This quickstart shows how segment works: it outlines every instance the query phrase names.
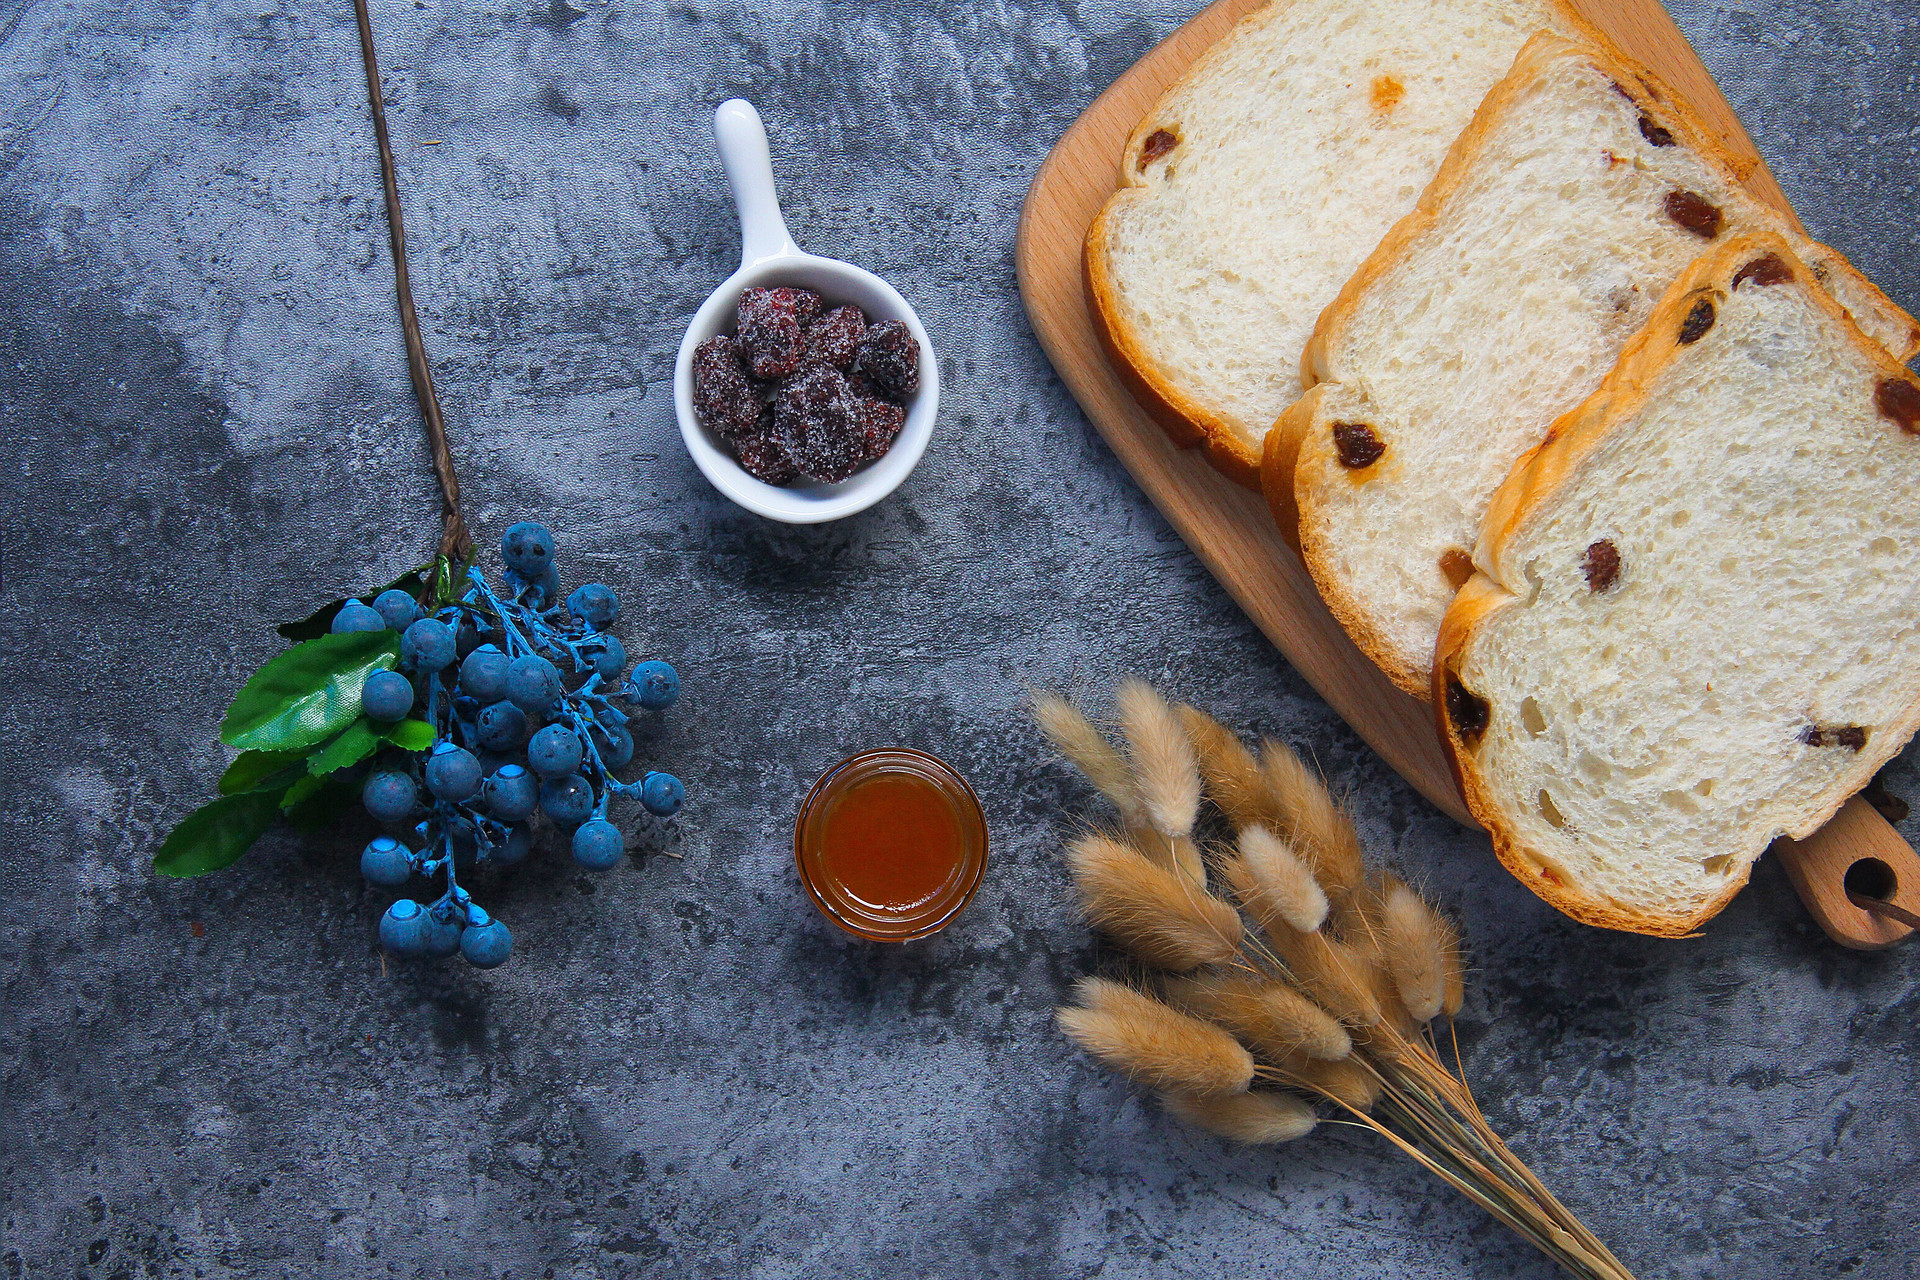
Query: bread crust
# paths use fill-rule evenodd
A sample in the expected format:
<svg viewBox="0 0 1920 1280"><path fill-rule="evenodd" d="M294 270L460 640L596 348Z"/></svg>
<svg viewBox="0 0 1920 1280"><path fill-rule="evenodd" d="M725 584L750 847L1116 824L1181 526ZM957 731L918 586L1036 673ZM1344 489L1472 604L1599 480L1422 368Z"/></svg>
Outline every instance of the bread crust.
<svg viewBox="0 0 1920 1280"><path fill-rule="evenodd" d="M1454 196L1469 180L1478 157L1490 143L1508 106L1530 87L1534 77L1560 58L1591 59L1633 104L1698 154L1721 166L1737 183L1742 173L1737 159L1669 86L1650 70L1635 62L1605 35L1574 16L1583 36L1577 41L1542 29L1523 46L1507 76L1490 90L1414 206L1389 231L1324 310L1302 355L1302 379L1310 391L1331 379L1330 355L1355 321L1363 298L1439 220ZM1331 549L1317 532L1324 497L1333 486L1352 483L1356 475L1337 464L1322 432L1310 430L1314 423L1283 415L1283 420L1299 439L1277 454L1261 476L1269 506L1288 541L1299 549L1315 584L1356 645L1402 689L1425 701L1432 699L1432 668L1427 655L1417 664L1395 651L1337 570ZM1902 358L1920 351L1920 328L1832 249L1803 242L1801 248L1825 254L1824 269L1843 272L1892 319L1904 320L1915 344ZM1291 483L1290 501L1275 495L1279 486ZM1288 411L1292 414L1308 402L1304 399Z"/></svg>
<svg viewBox="0 0 1920 1280"><path fill-rule="evenodd" d="M1599 388L1587 400L1555 421L1544 440L1520 459L1492 500L1475 555L1476 571L1455 597L1441 625L1429 693L1450 765L1471 812L1488 832L1499 860L1537 895L1570 917L1601 927L1664 937L1688 937L1726 906L1747 882L1758 853L1714 897L1687 915L1640 911L1584 891L1554 874L1544 857L1531 852L1495 800L1475 752L1450 719L1446 694L1449 678L1457 678L1478 635L1489 620L1521 601L1488 570L1498 572L1503 551L1579 472L1584 461L1646 402L1656 379L1683 348L1676 338L1695 302L1702 297L1725 297L1742 266L1769 252L1788 264L1818 307L1842 324L1855 346L1884 377L1912 377L1905 365L1867 334L1819 283L1786 236L1770 232L1739 236L1699 257L1668 290ZM1779 833L1800 840L1821 828L1920 728L1919 700L1906 708L1815 805Z"/></svg>

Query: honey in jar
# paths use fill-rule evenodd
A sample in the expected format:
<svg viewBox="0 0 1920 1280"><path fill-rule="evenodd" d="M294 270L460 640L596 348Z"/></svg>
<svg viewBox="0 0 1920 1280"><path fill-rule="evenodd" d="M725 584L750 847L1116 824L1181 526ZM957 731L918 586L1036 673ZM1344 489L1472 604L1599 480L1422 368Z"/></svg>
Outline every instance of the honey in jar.
<svg viewBox="0 0 1920 1280"><path fill-rule="evenodd" d="M987 843L984 822L977 798L961 776L936 757L902 747L854 755L825 773L803 803L796 826L795 849L800 879L820 911L846 931L874 941L905 941L928 936L947 925L974 894L984 869Z"/></svg>

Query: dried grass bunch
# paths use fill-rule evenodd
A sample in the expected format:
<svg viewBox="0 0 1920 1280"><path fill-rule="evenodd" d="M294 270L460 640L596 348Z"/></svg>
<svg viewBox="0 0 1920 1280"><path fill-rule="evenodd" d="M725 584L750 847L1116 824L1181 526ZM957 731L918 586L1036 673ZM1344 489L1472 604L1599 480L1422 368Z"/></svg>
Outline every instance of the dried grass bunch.
<svg viewBox="0 0 1920 1280"><path fill-rule="evenodd" d="M1094 1057L1156 1091L1167 1110L1186 1121L1242 1143L1279 1143L1302 1137L1323 1122L1369 1127L1520 1234L1577 1277L1631 1280L1631 1273L1541 1183L1488 1126L1459 1072L1444 1066L1431 1023L1458 1012L1464 994L1458 936L1450 922L1392 872L1367 868L1353 823L1313 771L1282 743L1264 742L1257 756L1219 723L1191 706L1171 706L1145 682L1130 678L1116 690L1124 752L1071 704L1050 694L1035 695L1032 713L1050 739L1114 805L1119 822L1074 839L1067 854L1085 913L1112 940L1155 972L1140 986L1089 976L1057 1018L1066 1034ZM1202 799L1211 800L1232 840L1200 841Z"/></svg>

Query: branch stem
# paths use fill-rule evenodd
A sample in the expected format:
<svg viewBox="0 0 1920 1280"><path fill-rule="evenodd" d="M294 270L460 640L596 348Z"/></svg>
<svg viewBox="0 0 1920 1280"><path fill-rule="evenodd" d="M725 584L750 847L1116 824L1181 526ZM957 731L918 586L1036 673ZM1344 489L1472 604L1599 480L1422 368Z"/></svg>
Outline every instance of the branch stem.
<svg viewBox="0 0 1920 1280"><path fill-rule="evenodd" d="M398 306L411 378L423 421L441 498L442 531L437 557L457 567L472 561L473 544L461 511L459 484L412 297L402 215L393 156L384 112L383 95L367 0L354 0L383 184L395 275Z"/></svg>

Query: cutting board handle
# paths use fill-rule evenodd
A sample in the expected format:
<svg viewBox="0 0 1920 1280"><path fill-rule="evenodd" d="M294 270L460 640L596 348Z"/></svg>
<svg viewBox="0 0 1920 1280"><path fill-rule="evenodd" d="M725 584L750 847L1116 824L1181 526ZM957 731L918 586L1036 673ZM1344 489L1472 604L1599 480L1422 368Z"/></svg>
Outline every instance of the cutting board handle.
<svg viewBox="0 0 1920 1280"><path fill-rule="evenodd" d="M1862 797L1855 796L1820 830L1804 840L1780 839L1773 846L1802 900L1826 933L1841 945L1860 950L1886 949L1915 933L1912 927L1887 915L1864 910L1849 897L1850 890L1870 900L1878 898L1910 913L1920 913L1920 857L1878 811Z"/></svg>

